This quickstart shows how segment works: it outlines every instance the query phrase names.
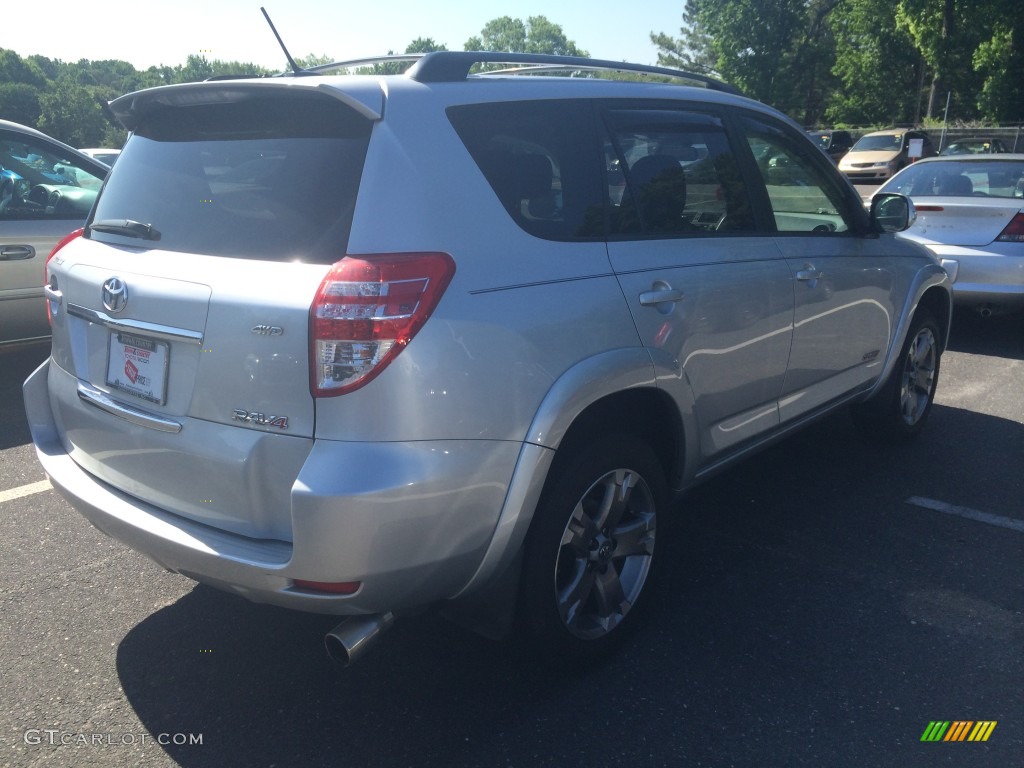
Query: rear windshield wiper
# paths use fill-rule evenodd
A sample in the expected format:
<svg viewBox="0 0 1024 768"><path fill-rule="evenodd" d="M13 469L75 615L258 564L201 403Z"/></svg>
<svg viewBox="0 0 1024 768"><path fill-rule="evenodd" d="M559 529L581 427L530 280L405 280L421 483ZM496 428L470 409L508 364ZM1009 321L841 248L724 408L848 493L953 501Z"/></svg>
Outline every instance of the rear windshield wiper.
<svg viewBox="0 0 1024 768"><path fill-rule="evenodd" d="M128 219L108 219L96 221L89 225L89 230L120 235L141 239L157 241L161 237L160 232L153 228L151 224L144 223Z"/></svg>

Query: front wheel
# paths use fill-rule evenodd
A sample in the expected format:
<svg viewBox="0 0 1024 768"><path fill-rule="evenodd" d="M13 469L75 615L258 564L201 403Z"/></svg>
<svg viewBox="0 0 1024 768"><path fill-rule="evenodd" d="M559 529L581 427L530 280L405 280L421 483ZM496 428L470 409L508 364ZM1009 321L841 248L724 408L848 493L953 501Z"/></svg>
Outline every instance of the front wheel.
<svg viewBox="0 0 1024 768"><path fill-rule="evenodd" d="M541 656L587 660L601 657L616 648L635 619L635 609L645 587L649 585L655 553L657 516L666 496L664 472L650 446L631 435L597 440L560 466L556 466L540 501L525 545L520 615L527 640Z"/></svg>
<svg viewBox="0 0 1024 768"><path fill-rule="evenodd" d="M925 310L919 309L914 318L897 362L885 384L870 401L854 406L852 413L859 428L869 437L886 442L899 442L918 435L930 413L937 386L941 353L939 328L933 317Z"/></svg>

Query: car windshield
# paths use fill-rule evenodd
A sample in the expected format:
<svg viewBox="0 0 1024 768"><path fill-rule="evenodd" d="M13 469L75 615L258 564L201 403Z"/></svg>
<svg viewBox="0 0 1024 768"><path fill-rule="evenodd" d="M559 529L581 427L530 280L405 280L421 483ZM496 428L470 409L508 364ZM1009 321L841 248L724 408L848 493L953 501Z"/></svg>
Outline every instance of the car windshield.
<svg viewBox="0 0 1024 768"><path fill-rule="evenodd" d="M950 144L947 148L943 150L942 154L946 155L963 154L986 154L992 152L992 143L988 140L972 140L968 141L961 141Z"/></svg>
<svg viewBox="0 0 1024 768"><path fill-rule="evenodd" d="M880 189L879 193L899 193L913 197L940 196L968 196L975 197L1024 198L1024 160L1002 161L987 160L925 162L912 165L901 172Z"/></svg>
<svg viewBox="0 0 1024 768"><path fill-rule="evenodd" d="M898 133L895 134L867 135L858 140L851 150L852 152L869 151L899 151L902 147L904 134Z"/></svg>
<svg viewBox="0 0 1024 768"><path fill-rule="evenodd" d="M819 146L822 150L828 150L830 143L830 135L826 134L810 133L809 135Z"/></svg>

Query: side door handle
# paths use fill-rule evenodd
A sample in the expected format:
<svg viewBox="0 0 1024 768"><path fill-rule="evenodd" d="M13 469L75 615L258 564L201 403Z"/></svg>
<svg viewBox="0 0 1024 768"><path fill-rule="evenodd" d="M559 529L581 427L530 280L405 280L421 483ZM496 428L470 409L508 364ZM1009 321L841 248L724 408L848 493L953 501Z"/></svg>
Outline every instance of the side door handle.
<svg viewBox="0 0 1024 768"><path fill-rule="evenodd" d="M673 288L667 283L663 281L656 281L652 286L652 290L640 293L638 299L641 306L657 306L665 304L674 303L682 300L684 296L683 292Z"/></svg>
<svg viewBox="0 0 1024 768"><path fill-rule="evenodd" d="M0 260L10 261L19 260L25 260L32 259L35 254L35 250L32 246L26 245L10 245L0 247Z"/></svg>
<svg viewBox="0 0 1024 768"><path fill-rule="evenodd" d="M824 273L816 268L813 264L805 264L803 268L796 272L796 279L802 281L807 281L820 279L824 277Z"/></svg>

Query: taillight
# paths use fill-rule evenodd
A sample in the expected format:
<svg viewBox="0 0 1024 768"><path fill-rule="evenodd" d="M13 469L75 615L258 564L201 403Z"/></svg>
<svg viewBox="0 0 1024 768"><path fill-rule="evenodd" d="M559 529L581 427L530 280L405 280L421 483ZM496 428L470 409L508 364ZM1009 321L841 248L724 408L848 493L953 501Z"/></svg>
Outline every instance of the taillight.
<svg viewBox="0 0 1024 768"><path fill-rule="evenodd" d="M363 386L379 374L412 339L436 307L455 271L454 260L445 253L403 253L344 257L331 268L319 287L310 312L311 393L316 397L345 394Z"/></svg>
<svg viewBox="0 0 1024 768"><path fill-rule="evenodd" d="M46 260L44 267L44 292L46 295L46 304L48 323L52 326L53 307L51 306L54 301L59 301L59 288L56 277L50 274L49 267L50 262L59 251L72 241L84 234L84 228L79 228L69 233L58 242L51 251Z"/></svg>
<svg viewBox="0 0 1024 768"><path fill-rule="evenodd" d="M999 242L1024 242L1024 212L1019 212L1004 229L996 239Z"/></svg>

